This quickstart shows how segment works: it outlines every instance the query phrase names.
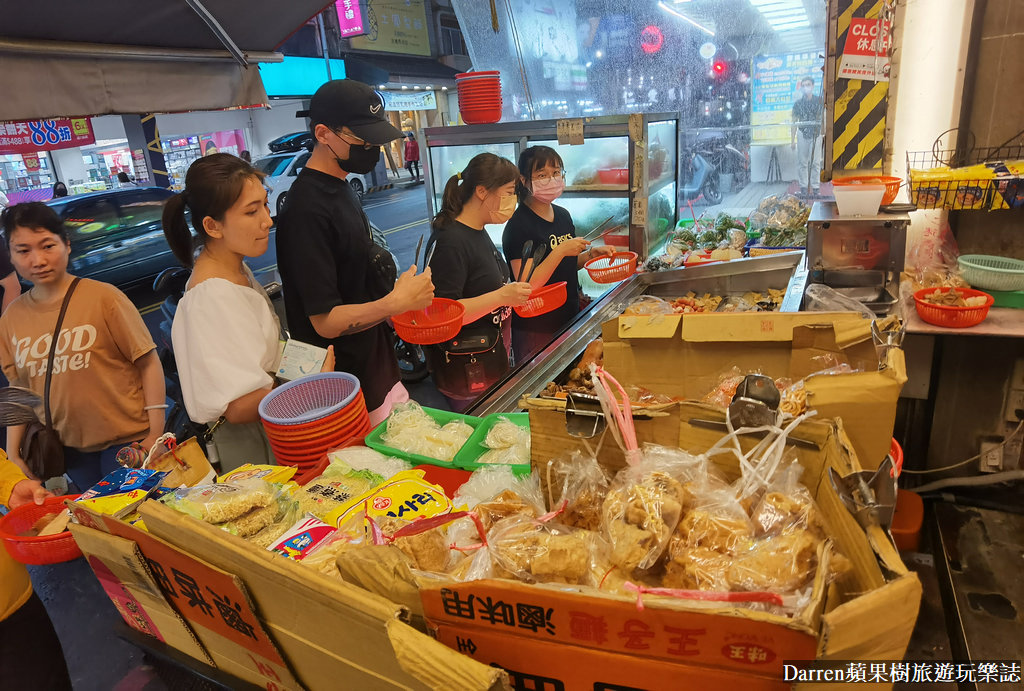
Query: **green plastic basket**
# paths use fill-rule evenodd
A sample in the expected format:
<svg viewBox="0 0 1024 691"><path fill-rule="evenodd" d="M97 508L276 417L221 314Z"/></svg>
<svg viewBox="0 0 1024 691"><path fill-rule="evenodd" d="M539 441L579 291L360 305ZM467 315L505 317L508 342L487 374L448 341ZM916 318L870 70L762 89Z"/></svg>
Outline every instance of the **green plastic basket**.
<svg viewBox="0 0 1024 691"><path fill-rule="evenodd" d="M1024 309L1024 291L994 291L988 291L994 299L993 307Z"/></svg>
<svg viewBox="0 0 1024 691"><path fill-rule="evenodd" d="M401 451L385 444L381 438L386 431L387 419L372 430L365 440L365 445L385 455L409 461L414 465L425 464L446 467L457 467L454 461L447 461ZM473 427L475 432L484 421L483 418L459 414L423 406L422 410L442 426L454 420L460 420ZM472 440L474 433L462 448L468 446ZM459 458L457 453L455 458Z"/></svg>
<svg viewBox="0 0 1024 691"><path fill-rule="evenodd" d="M989 255L968 254L959 256L958 261L960 270L964 278L971 287L977 289L1001 291L1019 291L1024 290L1024 261L1012 258Z"/></svg>
<svg viewBox="0 0 1024 691"><path fill-rule="evenodd" d="M477 462L480 457L490 449L483 444L490 429L503 417L520 427L528 431L530 431L529 414L524 412L517 413L496 413L483 418L482 422L476 429L474 433L455 457L454 462L455 466L467 470L476 470L480 468L492 467L496 464L481 463ZM531 463L523 464L508 464L514 473L522 475L531 473Z"/></svg>

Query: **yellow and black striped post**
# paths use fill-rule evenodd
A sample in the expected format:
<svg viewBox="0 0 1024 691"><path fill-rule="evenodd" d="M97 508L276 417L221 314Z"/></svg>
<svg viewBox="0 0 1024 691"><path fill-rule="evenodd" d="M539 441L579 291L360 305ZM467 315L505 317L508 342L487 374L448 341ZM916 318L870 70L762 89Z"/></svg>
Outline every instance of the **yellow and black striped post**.
<svg viewBox="0 0 1024 691"><path fill-rule="evenodd" d="M889 89L888 81L875 82L868 80L836 78L834 85L834 103L831 115L832 170L881 169L884 151L884 139ZM837 38L832 74L838 76L841 57L849 35L851 18L880 18L886 0L833 0L838 6L835 34Z"/></svg>
<svg viewBox="0 0 1024 691"><path fill-rule="evenodd" d="M155 114L149 113L141 116L141 123L147 143L147 156L149 168L152 176L153 184L160 187L169 188L171 185L167 170L157 125Z"/></svg>

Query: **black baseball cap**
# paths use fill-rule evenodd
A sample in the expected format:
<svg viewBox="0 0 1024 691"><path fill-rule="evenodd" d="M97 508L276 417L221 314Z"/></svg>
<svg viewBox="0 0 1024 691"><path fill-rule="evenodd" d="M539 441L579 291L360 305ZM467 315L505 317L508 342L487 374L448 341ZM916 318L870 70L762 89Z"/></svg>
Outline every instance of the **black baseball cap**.
<svg viewBox="0 0 1024 691"><path fill-rule="evenodd" d="M358 137L372 144L382 145L402 137L402 133L389 122L385 114L385 105L382 96L368 85L352 79L330 80L320 86L311 99L309 111L298 111L297 117L310 117L312 128L321 123L336 131L345 126Z"/></svg>

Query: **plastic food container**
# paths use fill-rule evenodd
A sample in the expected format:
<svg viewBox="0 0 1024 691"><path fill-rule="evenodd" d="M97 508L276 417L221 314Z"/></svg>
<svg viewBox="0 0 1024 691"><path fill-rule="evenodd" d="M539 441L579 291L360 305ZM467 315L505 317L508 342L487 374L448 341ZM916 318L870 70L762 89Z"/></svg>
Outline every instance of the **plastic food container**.
<svg viewBox="0 0 1024 691"><path fill-rule="evenodd" d="M386 431L388 420L384 420L365 437L365 445L385 455L406 460L416 465L423 464L447 467L455 467L454 461L446 461L411 453L407 453L386 445L381 438ZM423 406L422 410L442 426L454 420L461 420L475 429L483 422L483 418L459 414Z"/></svg>
<svg viewBox="0 0 1024 691"><path fill-rule="evenodd" d="M465 311L464 306L457 301L444 298L434 298L432 302L426 309L406 312L392 317L392 322L398 336L409 343L420 345L430 345L444 342L457 336L462 327L462 321Z"/></svg>
<svg viewBox="0 0 1024 691"><path fill-rule="evenodd" d="M610 256L603 256L588 261L584 266L593 281L603 284L617 282L630 277L636 270L638 255L634 252L616 252Z"/></svg>
<svg viewBox="0 0 1024 691"><path fill-rule="evenodd" d="M520 317L529 318L542 315L559 308L564 305L567 299L567 282L563 281L548 285L533 291L527 303L522 306L517 306L513 308Z"/></svg>
<svg viewBox="0 0 1024 691"><path fill-rule="evenodd" d="M66 509L64 502L68 499L76 500L79 495L48 497L41 506L34 503L26 504L12 510L0 519L0 538L11 557L22 564L39 565L54 564L70 561L83 555L69 531L42 537L24 536L18 535L31 529L35 522L48 515L55 515Z"/></svg>
<svg viewBox="0 0 1024 691"><path fill-rule="evenodd" d="M897 195L902 183L902 179L894 176L849 176L832 180L834 187L856 185L885 185L885 190L881 205L887 205L893 203Z"/></svg>
<svg viewBox="0 0 1024 691"><path fill-rule="evenodd" d="M870 184L856 184L854 185L834 185L834 194L840 216L872 216L877 215L886 189L885 185L881 184L876 185Z"/></svg>
<svg viewBox="0 0 1024 691"><path fill-rule="evenodd" d="M1019 291L1024 290L1024 261L1016 259L991 255L966 254L958 257L958 264L963 277L972 287L986 290L1007 291Z"/></svg>
<svg viewBox="0 0 1024 691"><path fill-rule="evenodd" d="M914 298L918 314L922 320L937 326L951 328L961 328L972 327L984 321L994 300L991 295L978 290L966 289L958 289L965 298L983 296L987 299L984 305L977 307L962 307L938 305L925 301L923 296L937 292L947 293L952 288L926 288L914 292Z"/></svg>
<svg viewBox="0 0 1024 691"><path fill-rule="evenodd" d="M479 458L491 450L483 444L490 429L499 422L500 418L504 418L529 432L529 413L519 412L517 413L498 413L489 415L483 419L473 434L455 457L453 462L456 467L471 471L487 467L493 467L498 464L479 463ZM507 465L518 475L531 473L531 463Z"/></svg>

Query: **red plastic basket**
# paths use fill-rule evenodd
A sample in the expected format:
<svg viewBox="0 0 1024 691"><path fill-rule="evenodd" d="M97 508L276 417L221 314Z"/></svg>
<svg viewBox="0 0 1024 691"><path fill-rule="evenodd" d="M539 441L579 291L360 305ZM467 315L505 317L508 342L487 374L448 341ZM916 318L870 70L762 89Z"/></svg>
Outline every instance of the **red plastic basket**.
<svg viewBox="0 0 1024 691"><path fill-rule="evenodd" d="M324 448L331 445L335 445L345 442L365 428L369 426L369 415L365 415L345 429L335 431L316 436L303 437L299 438L267 437L271 444L287 449L304 452L311 449Z"/></svg>
<svg viewBox="0 0 1024 691"><path fill-rule="evenodd" d="M598 257L587 262L584 267L594 282L605 284L620 281L630 277L636 271L638 256L635 252L616 252L610 256Z"/></svg>
<svg viewBox="0 0 1024 691"><path fill-rule="evenodd" d="M406 342L421 345L429 345L443 342L453 338L461 331L465 307L457 301L444 298L434 298L430 306L423 310L409 311L393 317L392 322L398 336Z"/></svg>
<svg viewBox="0 0 1024 691"><path fill-rule="evenodd" d="M82 553L69 531L50 536L38 537L22 536L18 534L30 530L37 520L45 516L58 514L65 509L64 503L65 499L76 499L79 495L48 497L41 506L31 503L17 507L0 519L0 536L6 549L13 559L24 564L39 565L62 563L81 557Z"/></svg>
<svg viewBox="0 0 1024 691"><path fill-rule="evenodd" d="M914 298L918 315L924 321L937 326L951 328L965 328L974 326L982 322L988 316L989 310L994 301L993 297L985 292L971 289L957 288L965 298L982 296L986 298L984 305L977 307L963 307L936 305L922 300L925 295L937 292L945 293L953 288L927 288L919 290L914 293Z"/></svg>
<svg viewBox="0 0 1024 691"><path fill-rule="evenodd" d="M886 189L881 201L881 205L887 205L893 203L903 182L901 178L892 176L849 176L835 179L832 182L834 186L842 186L864 184L881 184L885 185Z"/></svg>
<svg viewBox="0 0 1024 691"><path fill-rule="evenodd" d="M264 424L267 435L271 439L303 441L317 439L322 437L335 435L356 425L369 415L364 404L360 409L353 411L352 414L340 419L330 421L318 426L297 430L291 430L284 426L272 427Z"/></svg>
<svg viewBox="0 0 1024 691"><path fill-rule="evenodd" d="M529 299L525 305L513 307L515 311L520 317L527 318L539 316L559 308L564 305L567 299L567 282L561 281L533 291Z"/></svg>

